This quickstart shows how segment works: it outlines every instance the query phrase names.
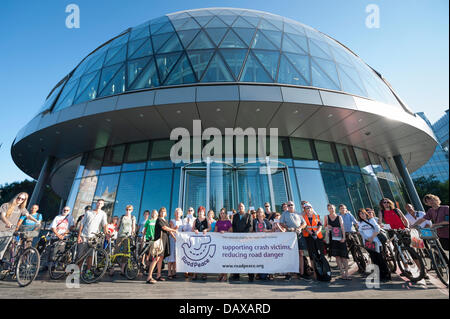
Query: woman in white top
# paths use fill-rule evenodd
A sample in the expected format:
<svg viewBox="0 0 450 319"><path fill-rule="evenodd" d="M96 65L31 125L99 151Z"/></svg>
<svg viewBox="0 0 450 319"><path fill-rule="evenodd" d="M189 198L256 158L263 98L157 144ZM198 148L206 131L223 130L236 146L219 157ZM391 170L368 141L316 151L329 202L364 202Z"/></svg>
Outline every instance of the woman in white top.
<svg viewBox="0 0 450 319"><path fill-rule="evenodd" d="M364 245L370 256L373 263L379 267L380 273L380 280L384 282L391 280L391 275L387 265L386 261L381 253L383 248L381 243L377 236L381 230L378 224L374 218L370 218L366 210L364 209L359 209L358 214L358 229L363 239Z"/></svg>
<svg viewBox="0 0 450 319"><path fill-rule="evenodd" d="M175 236L171 234L170 241L170 254L165 260L168 264L168 277L166 277L170 280L176 278L176 249ZM183 224L182 215L183 217L183 212L181 208L176 208L174 214L174 219L171 219L169 224L172 229L178 230L182 228Z"/></svg>

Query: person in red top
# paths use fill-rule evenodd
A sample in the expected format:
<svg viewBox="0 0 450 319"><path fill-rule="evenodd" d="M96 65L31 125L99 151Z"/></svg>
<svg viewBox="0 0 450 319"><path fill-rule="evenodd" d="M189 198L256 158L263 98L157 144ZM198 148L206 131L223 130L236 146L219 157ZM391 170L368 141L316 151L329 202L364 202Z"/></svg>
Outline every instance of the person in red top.
<svg viewBox="0 0 450 319"><path fill-rule="evenodd" d="M380 208L379 217L379 225L385 224L389 224L392 229L404 229L410 226L408 221L400 209L395 208L394 204L391 200L387 198L383 198L379 204Z"/></svg>
<svg viewBox="0 0 450 319"><path fill-rule="evenodd" d="M427 212L425 216L415 222L413 226L419 225L426 220L431 220L433 223L433 227L440 226L448 226L437 229L437 233L440 242L443 249L449 251L449 206L444 205L440 205L441 201L439 197L435 195L431 194L426 194L423 199L424 204L431 207Z"/></svg>

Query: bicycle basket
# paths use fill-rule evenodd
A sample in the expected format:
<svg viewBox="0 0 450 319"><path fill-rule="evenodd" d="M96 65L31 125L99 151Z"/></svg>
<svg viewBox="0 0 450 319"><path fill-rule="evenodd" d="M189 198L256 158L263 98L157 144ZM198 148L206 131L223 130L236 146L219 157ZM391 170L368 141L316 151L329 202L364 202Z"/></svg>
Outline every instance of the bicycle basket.
<svg viewBox="0 0 450 319"><path fill-rule="evenodd" d="M437 239L438 237L435 231L432 230L428 228L423 228L421 229L420 230L420 238L423 239Z"/></svg>

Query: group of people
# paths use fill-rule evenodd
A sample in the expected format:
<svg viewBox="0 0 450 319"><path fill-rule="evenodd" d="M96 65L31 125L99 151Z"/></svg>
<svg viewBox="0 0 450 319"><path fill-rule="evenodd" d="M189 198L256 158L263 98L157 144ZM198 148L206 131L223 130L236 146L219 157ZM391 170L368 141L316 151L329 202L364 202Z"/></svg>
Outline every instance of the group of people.
<svg viewBox="0 0 450 319"><path fill-rule="evenodd" d="M449 207L440 205L440 200L437 196L429 194L424 197L424 203L431 208L426 212L417 212L411 204L406 205L406 216L388 197L380 200L378 217L372 208L362 208L357 211L356 218L352 215L344 204L340 204L337 211L336 206L332 204L327 205L328 214L322 219L308 201L301 201L301 211L296 210L295 202L291 201L281 204L281 212L273 212L269 203L255 210L246 211L244 203L239 203L237 211L229 214L225 208L220 209L217 219L214 210L206 211L205 207L199 206L194 217L194 208L189 207L185 216L181 208L176 208L172 219L168 221L166 208L144 212L143 219L138 225L133 214L134 207L128 204L122 217L113 216L108 224L106 213L102 209L105 203L103 199L97 200L94 210L89 205L85 209L85 213L74 222L69 206L64 207L59 215L51 222L52 241L63 240L72 230L77 232L78 251L81 255L89 247L87 242L101 230L109 243L115 242L114 250L124 250L126 239L130 240L130 236L137 236L142 247L145 242L155 242L160 239L163 246L161 253L155 256L149 253L138 260L148 268L147 283L152 284L166 280L162 275L162 262L166 262L168 266L168 281L176 278L176 256L175 244L177 232L190 232L199 233L216 232L221 233L232 232L237 233L260 232L296 232L299 252L299 277L311 280L308 269L312 269L312 276L316 278L313 258L309 258L319 249L324 252L327 247L329 255L335 257L343 280L350 280L349 271L347 238L350 233L358 231L373 263L379 266L382 281L390 281L390 273L382 254L383 246L378 237L384 224L389 224L391 229L402 229L415 226L428 227L435 225L447 225L447 227L438 229L439 240L443 248L448 251L449 234L448 223ZM30 214L26 209L28 194L20 193L8 203L3 204L0 208L0 260L13 233L1 233L2 229L18 229L21 225L29 227L39 226L42 218L38 212L39 207L34 205ZM193 280L201 279L206 280L206 274L186 274L184 276ZM273 280L273 274L258 274L259 280ZM217 280L222 281L228 280L228 274L219 274ZM239 280L239 274L232 274L229 280ZM255 281L255 274L248 274L249 282ZM286 280L290 280L293 274L284 274ZM121 263L121 272L123 275L125 263ZM152 276L156 267L156 277Z"/></svg>

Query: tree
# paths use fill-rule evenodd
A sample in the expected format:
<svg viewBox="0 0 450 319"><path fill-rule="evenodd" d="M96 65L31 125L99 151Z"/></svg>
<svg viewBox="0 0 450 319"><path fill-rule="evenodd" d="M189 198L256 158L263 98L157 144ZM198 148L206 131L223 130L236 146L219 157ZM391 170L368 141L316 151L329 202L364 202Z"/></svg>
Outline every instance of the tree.
<svg viewBox="0 0 450 319"><path fill-rule="evenodd" d="M449 201L449 179L445 182L441 182L437 179L435 175L432 175L428 177L420 177L413 180L417 191L421 200L427 194L433 194L437 196L441 199L442 204L448 205Z"/></svg>
<svg viewBox="0 0 450 319"><path fill-rule="evenodd" d="M45 187L43 196L38 204L40 208L39 211L42 214L44 222L50 220L58 214L60 203L60 197L54 193L50 186L45 186ZM29 194L30 198L36 184L36 181L25 180L21 182L15 182L8 184L0 185L0 205L11 200L14 196L21 192L25 192Z"/></svg>

